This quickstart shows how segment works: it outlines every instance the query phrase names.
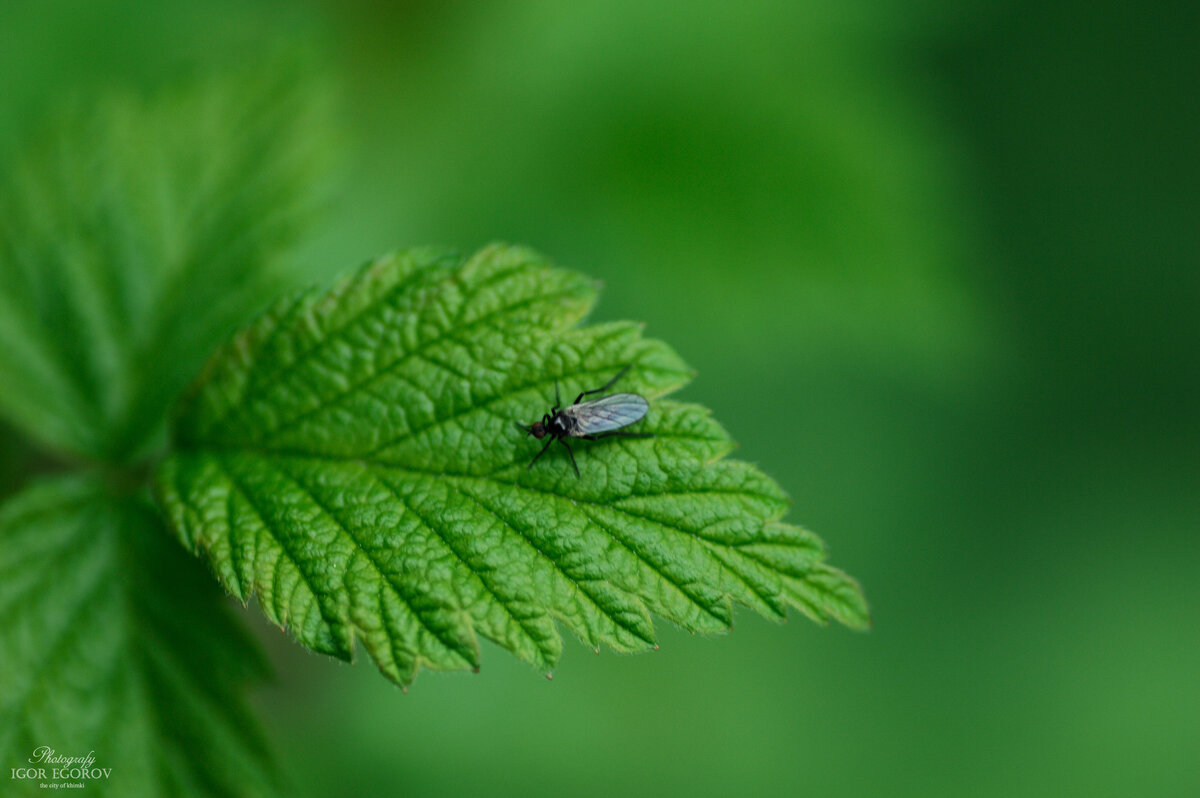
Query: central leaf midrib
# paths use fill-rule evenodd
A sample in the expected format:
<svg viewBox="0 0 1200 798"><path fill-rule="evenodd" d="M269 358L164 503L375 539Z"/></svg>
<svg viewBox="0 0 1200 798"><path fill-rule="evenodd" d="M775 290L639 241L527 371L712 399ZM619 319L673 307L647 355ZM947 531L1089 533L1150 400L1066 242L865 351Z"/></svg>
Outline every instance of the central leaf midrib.
<svg viewBox="0 0 1200 798"><path fill-rule="evenodd" d="M380 468L405 472L424 477L479 481L533 490L574 502L591 504L613 509L614 503L630 499L716 495L742 496L772 504L779 504L779 496L742 489L727 489L707 488L696 490L666 491L647 493L630 493L614 497L606 503L574 496L563 496L510 480L496 479L498 475L522 464L524 459L515 459L486 474L476 474L424 469L407 464L365 459L359 456L326 454L291 448L238 445L240 446L200 446L197 451L214 455L244 453L267 459L278 458L304 459L359 466L366 469ZM718 442L717 439L696 436L669 434L655 434L656 439L698 440L704 442ZM618 508L634 517L654 523L665 523L649 517L640 516L624 508ZM763 518L764 524L775 521L777 514ZM733 548L734 544L712 541L713 543ZM697 533L680 528L691 535Z"/></svg>
<svg viewBox="0 0 1200 798"><path fill-rule="evenodd" d="M501 480L492 479L487 481L508 485L515 488L528 490L559 500L564 500L576 505L586 505L606 511L616 512L634 519L673 530L691 540L695 540L702 544L707 555L715 560L718 567L728 570L728 564L718 561L714 549L720 549L734 556L743 557L772 573L778 570L738 547L708 538L695 531L670 522L645 516L616 504L617 499L609 504L575 497L567 497L532 486ZM673 585L691 602L724 623L724 618L714 615L696 598L683 589L681 585L644 557L629 543L614 533L608 524L601 523L593 513L585 511L589 518L599 527L636 557L655 569L665 581ZM742 575L733 570L734 576L750 591L769 604L773 596L768 597ZM691 493L713 493L743 495L755 495L744 491L691 491ZM448 477L452 479L484 481L480 478L467 476ZM645 494L644 497L684 495L672 493ZM770 519L763 519L763 524L768 523Z"/></svg>
<svg viewBox="0 0 1200 798"><path fill-rule="evenodd" d="M720 561L714 549L718 548L734 556L746 558L755 565L772 573L777 573L778 569L737 547L707 538L695 531L663 520L644 516L627 508L582 498L565 496L532 486L511 481L473 475L436 473L402 466L372 464L357 461L378 482L379 477L372 472L375 467L408 473L420 478L443 478L452 482L459 481L508 486L513 488L528 490L557 500L571 503L576 506L584 505L619 513L630 518L671 530L702 545L707 555L713 559L714 564L732 574L749 590L769 605L776 596L768 596L743 576L730 568L728 564ZM656 572L665 583L670 585L692 605L723 625L728 623L728 618L716 613L702 600L688 591L684 585L663 571L657 563L647 559L634 545L615 532L610 525L596 518L594 511L584 511L589 520L615 542ZM323 513L357 545L357 540L328 509L318 502L308 489L289 474L280 472L309 496ZM705 490L686 492L693 494L719 494L745 496L773 501L774 497L751 493L744 490ZM403 596L398 596L425 628L431 632L446 646L446 641L424 621ZM327 460L340 463L352 463L356 460L307 455L289 455L298 459ZM672 497L683 494L665 492L656 494L637 494L636 498ZM390 584L377 564L372 559L372 564L382 580ZM299 564L293 560L293 564L301 571ZM412 512L420 522L420 515ZM640 638L645 639L641 634L633 632ZM763 523L767 523L768 519L763 518ZM271 457L263 458L269 462ZM270 530L270 525L263 523ZM605 616L613 617L606 612ZM625 628L625 624L618 621Z"/></svg>

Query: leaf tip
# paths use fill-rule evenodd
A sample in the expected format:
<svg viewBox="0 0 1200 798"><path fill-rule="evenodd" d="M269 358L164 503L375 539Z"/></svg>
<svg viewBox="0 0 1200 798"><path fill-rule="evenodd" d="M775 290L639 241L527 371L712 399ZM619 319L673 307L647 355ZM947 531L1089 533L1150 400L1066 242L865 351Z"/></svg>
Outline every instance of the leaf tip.
<svg viewBox="0 0 1200 798"><path fill-rule="evenodd" d="M855 632L864 633L871 631L874 625L874 621L872 613L869 606L867 605L864 597L858 614L851 616L838 618L845 626Z"/></svg>

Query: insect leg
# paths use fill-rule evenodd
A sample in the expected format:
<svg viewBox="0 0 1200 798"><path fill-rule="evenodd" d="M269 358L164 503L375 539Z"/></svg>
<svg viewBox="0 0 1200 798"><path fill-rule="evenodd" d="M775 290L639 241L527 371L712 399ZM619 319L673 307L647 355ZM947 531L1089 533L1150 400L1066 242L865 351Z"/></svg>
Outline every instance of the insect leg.
<svg viewBox="0 0 1200 798"><path fill-rule="evenodd" d="M554 437L550 437L546 444L527 466L527 470L532 468L532 467L537 461L548 449L555 439Z"/></svg>
<svg viewBox="0 0 1200 798"><path fill-rule="evenodd" d="M627 366L623 369L607 383L603 386L597 389L581 392L573 404L578 404L583 397L584 396L597 393L602 393L610 388L626 373L630 370L631 366Z"/></svg>
<svg viewBox="0 0 1200 798"><path fill-rule="evenodd" d="M556 401L554 406L551 411L551 415L555 413L560 409L561 405L561 401L558 381L556 378L555 383L555 391Z"/></svg>
<svg viewBox="0 0 1200 798"><path fill-rule="evenodd" d="M564 438L560 438L558 439L567 450L570 456L572 464L577 475L577 478L580 477L580 473L574 457L573 452L571 448Z"/></svg>

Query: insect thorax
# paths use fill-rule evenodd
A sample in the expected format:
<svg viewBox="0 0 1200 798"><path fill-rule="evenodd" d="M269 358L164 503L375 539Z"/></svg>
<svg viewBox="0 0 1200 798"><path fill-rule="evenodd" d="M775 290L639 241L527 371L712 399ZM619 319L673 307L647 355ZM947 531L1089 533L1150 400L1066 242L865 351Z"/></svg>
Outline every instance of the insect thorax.
<svg viewBox="0 0 1200 798"><path fill-rule="evenodd" d="M568 414L560 412L555 415L549 423L549 430L556 435L570 435L575 431L576 425L575 419L571 418Z"/></svg>

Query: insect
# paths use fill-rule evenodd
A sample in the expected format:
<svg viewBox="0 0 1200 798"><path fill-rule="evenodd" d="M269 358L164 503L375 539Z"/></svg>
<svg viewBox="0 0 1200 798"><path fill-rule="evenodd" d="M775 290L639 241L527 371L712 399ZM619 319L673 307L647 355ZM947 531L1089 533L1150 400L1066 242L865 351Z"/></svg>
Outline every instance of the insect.
<svg viewBox="0 0 1200 798"><path fill-rule="evenodd" d="M649 408L647 400L640 395L629 393L618 393L582 402L583 397L604 392L614 385L631 367L627 366L605 385L593 390L581 392L572 405L560 409L561 403L557 381L555 385L556 403L542 419L528 426L517 424L520 429L539 439L549 436L550 439L526 467L530 469L557 439L566 448L578 478L580 473L571 448L565 438L578 438L593 440L612 436L638 438L654 437L652 433L625 432L620 429L638 421L645 416Z"/></svg>

